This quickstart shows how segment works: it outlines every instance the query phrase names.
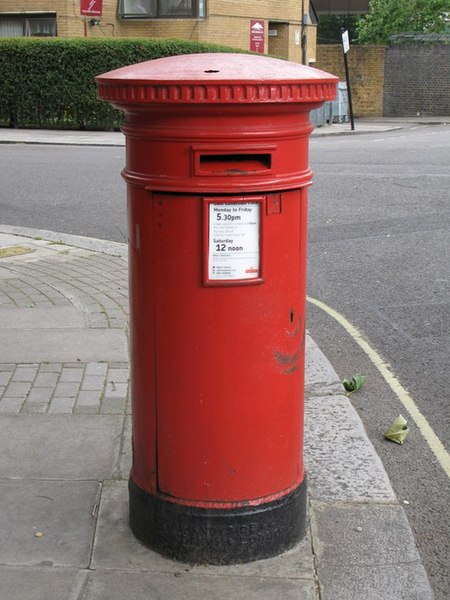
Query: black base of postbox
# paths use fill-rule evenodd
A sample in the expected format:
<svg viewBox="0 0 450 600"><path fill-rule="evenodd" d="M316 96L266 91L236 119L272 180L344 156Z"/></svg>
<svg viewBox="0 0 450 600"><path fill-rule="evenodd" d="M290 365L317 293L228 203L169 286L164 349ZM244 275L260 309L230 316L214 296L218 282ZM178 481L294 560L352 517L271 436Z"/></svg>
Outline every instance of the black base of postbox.
<svg viewBox="0 0 450 600"><path fill-rule="evenodd" d="M249 506L237 509L207 509L181 505L147 493L129 479L129 495L130 527L135 536L147 546L171 558L192 564L214 564L221 565L243 563L273 557L295 545L305 535L307 493L306 478L293 492L272 502L256 506Z"/></svg>

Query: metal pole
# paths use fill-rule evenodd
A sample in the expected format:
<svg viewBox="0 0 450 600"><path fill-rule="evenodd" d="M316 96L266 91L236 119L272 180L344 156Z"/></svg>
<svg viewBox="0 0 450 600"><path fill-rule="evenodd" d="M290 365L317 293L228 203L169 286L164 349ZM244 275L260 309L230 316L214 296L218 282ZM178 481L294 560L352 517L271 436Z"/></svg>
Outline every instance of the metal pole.
<svg viewBox="0 0 450 600"><path fill-rule="evenodd" d="M302 60L302 64L305 65L307 64L307 38L305 30L305 17L304 13L305 9L305 0L302 0L301 11L302 11L301 18L301 40Z"/></svg>
<svg viewBox="0 0 450 600"><path fill-rule="evenodd" d="M351 87L350 80L348 63L347 52L344 46L344 42L342 43L343 51L344 61L346 80L348 96L349 112L350 114L351 130L355 130L352 102ZM341 34L345 34L345 29L341 28ZM342 40L343 42L343 37Z"/></svg>

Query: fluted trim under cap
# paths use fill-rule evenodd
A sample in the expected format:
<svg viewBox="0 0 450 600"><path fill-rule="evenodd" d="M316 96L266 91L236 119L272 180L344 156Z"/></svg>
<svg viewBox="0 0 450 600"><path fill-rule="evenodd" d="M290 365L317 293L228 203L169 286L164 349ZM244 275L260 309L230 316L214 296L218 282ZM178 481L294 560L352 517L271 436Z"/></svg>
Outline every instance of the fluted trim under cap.
<svg viewBox="0 0 450 600"><path fill-rule="evenodd" d="M321 103L335 98L338 78L320 70L294 63L268 57L243 54L210 53L174 56L136 64L115 70L97 77L99 99L119 104L188 104L209 103L214 104Z"/></svg>

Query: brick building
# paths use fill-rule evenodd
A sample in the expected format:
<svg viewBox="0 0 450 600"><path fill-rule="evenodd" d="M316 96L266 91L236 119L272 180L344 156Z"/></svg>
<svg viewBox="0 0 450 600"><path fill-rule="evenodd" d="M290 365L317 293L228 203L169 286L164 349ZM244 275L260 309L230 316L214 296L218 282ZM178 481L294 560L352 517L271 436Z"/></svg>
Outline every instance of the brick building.
<svg viewBox="0 0 450 600"><path fill-rule="evenodd" d="M222 44L244 50L253 50L298 62L315 63L317 17L310 0L208 0L2 0L0 4L0 37L32 36L87 37L128 37L175 38ZM85 16L81 15L82 9L86 12Z"/></svg>
<svg viewBox="0 0 450 600"><path fill-rule="evenodd" d="M369 11L369 0L315 0L315 6L316 10L319 15L337 15L364 14Z"/></svg>

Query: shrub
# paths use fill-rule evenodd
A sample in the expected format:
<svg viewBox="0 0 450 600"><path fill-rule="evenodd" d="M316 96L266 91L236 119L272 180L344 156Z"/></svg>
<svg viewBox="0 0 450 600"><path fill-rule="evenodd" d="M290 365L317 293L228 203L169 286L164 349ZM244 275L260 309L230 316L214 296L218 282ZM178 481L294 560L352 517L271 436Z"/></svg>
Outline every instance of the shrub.
<svg viewBox="0 0 450 600"><path fill-rule="evenodd" d="M236 50L215 45L172 39L108 39L90 40L82 38L70 39L0 39L0 127L15 127L74 129L109 129L118 128L122 115L105 103L97 100L97 87L94 79L96 75L131 64L168 56L191 53L212 52L232 52Z"/></svg>

